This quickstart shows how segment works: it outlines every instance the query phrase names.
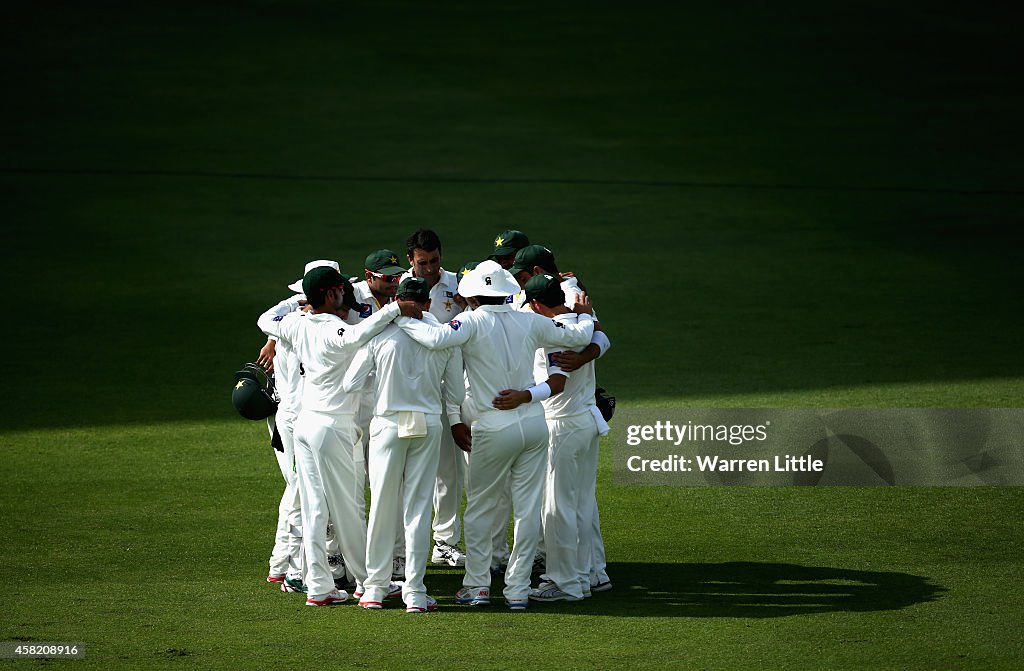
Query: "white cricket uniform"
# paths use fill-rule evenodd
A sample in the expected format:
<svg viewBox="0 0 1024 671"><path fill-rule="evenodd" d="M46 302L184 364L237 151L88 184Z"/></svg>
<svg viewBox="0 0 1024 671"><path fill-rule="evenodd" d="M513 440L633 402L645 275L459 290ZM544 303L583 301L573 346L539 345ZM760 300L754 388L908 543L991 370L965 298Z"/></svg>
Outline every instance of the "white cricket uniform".
<svg viewBox="0 0 1024 671"><path fill-rule="evenodd" d="M462 491L468 455L456 445L451 434L449 417L442 415L443 426L439 461L433 499L434 517L432 526L434 540L457 547L462 532L459 517L461 509ZM431 307L430 312L440 323L446 324L462 312L462 308L455 302L454 297L458 290L458 279L456 274L441 268L439 281L430 290ZM413 276L412 269L403 274L402 279Z"/></svg>
<svg viewBox="0 0 1024 671"><path fill-rule="evenodd" d="M358 396L344 392L341 381L356 351L378 333L400 313L399 305L393 303L357 325L349 325L333 314L312 314L302 317L294 313L278 318L269 311L260 318L259 325L266 334L288 342L294 349L305 370L300 409L295 428L296 471L302 494L303 539L307 565L307 592L310 599L323 598L335 589L327 558L326 537L328 516L335 521L335 530L349 575L360 585L365 581L366 529L365 506L365 466L362 449L358 442L354 415L357 409Z"/></svg>
<svg viewBox="0 0 1024 671"><path fill-rule="evenodd" d="M581 504L583 509L592 511L589 534L583 534L591 539L589 558L590 584L595 585L610 581L606 569L606 557L602 534L600 528L600 517L596 497L596 471L598 454L593 454L593 482L588 475L583 487L586 501ZM560 285L565 295L565 307L573 309L577 300L583 293L575 277L562 278ZM535 361L535 378L541 382L547 378L547 359L539 351ZM601 351L599 356L603 356L610 346L610 342L602 332L596 332L593 343L600 345ZM590 460L582 465L581 473L590 474ZM595 311L594 319L598 318ZM589 587L583 590L588 591Z"/></svg>
<svg viewBox="0 0 1024 671"><path fill-rule="evenodd" d="M594 540L592 522L596 506L595 491L600 437L594 397L596 385L594 363L590 362L571 373L561 370L551 359L553 354L564 349L546 348L538 353L545 365L542 373L535 373L537 383L545 382L551 375L558 374L566 377L564 391L542 402L549 433L548 461L543 518L546 559L545 579L555 583L561 591L578 598L590 591L590 573ZM555 316L554 321L567 324L577 323L577 315L569 313Z"/></svg>
<svg viewBox="0 0 1024 671"><path fill-rule="evenodd" d="M275 386L280 400L274 419L283 447L283 453L276 453L281 471L286 483L285 489L279 504L279 513L275 545L270 560L270 573L301 580L303 571L303 556L301 536L301 499L294 466L294 423L298 413L302 380L299 363L290 344L277 342L274 360L274 374ZM300 309L299 300L304 299L304 295L296 295L275 307L273 316L282 316Z"/></svg>
<svg viewBox="0 0 1024 671"><path fill-rule="evenodd" d="M371 373L376 372L374 416L370 426L369 476L371 493L366 562L367 576L363 601L381 602L388 592L392 575L392 540L400 529L404 529L406 558L403 598L408 607L426 607L426 589L424 585L430 532L431 500L438 461L443 412L459 422L459 407L464 397L462 356L457 348L439 351L426 350L395 325L390 325L357 353L343 381L344 388L349 391L361 388ZM422 424L414 437L402 437L401 422L422 419ZM433 315L425 313L424 321L440 327ZM446 381L446 395L442 406L441 379Z"/></svg>
<svg viewBox="0 0 1024 671"><path fill-rule="evenodd" d="M538 347L574 347L586 345L592 339L593 323L589 316L583 316L576 325L559 324L538 315L519 312L507 304L499 306L484 305L441 327L431 326L415 320L403 319L398 324L418 342L431 349L460 346L473 393L473 408L477 416L472 426L473 450L470 456L465 527L467 554L464 587L489 587L496 498L510 474L515 522L513 547L505 581L504 596L510 600L525 600L529 593L531 568L539 537L540 511L543 495L543 475L547 441L547 430L541 406L535 403L524 404L513 410L500 411L491 406L491 401L504 389L523 389L532 385L533 356Z"/></svg>

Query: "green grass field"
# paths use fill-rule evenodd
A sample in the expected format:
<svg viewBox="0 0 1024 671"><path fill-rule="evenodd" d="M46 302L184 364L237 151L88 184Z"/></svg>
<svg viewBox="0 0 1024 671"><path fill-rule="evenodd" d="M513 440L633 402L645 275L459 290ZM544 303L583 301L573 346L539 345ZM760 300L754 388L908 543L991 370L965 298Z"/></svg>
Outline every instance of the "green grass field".
<svg viewBox="0 0 1024 671"><path fill-rule="evenodd" d="M431 567L426 584L443 605L436 615L311 608L263 583L282 484L261 426L239 419L229 404L231 373L263 344L254 322L312 258L333 257L351 274L376 247L402 248L405 235L422 226L440 232L449 269L486 255L498 231L521 228L584 278L615 346L599 367L600 380L628 407L1019 407L1024 405L1024 313L1019 262L1024 216L1020 16L1000 7L961 3L812 3L724 6L671 3L267 3L23 3L4 11L2 146L4 349L9 392L0 415L0 562L0 641L84 641L88 658L73 662L3 662L12 666L74 664L76 668L511 668L878 669L1019 668L1023 662L1024 501L1018 488L644 488L612 485L609 445L603 445L599 498L614 590L580 604L540 605L523 614L453 606L459 572Z"/></svg>

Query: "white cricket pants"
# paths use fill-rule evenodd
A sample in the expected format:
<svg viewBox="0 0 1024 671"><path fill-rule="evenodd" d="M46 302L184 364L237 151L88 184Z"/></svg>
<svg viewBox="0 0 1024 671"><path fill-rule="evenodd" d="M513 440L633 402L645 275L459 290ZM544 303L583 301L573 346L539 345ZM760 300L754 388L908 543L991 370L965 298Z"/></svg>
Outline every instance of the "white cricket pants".
<svg viewBox="0 0 1024 671"><path fill-rule="evenodd" d="M549 433L547 474L543 512L546 559L545 579L555 583L560 590L577 598L583 598L583 592L589 590L589 570L591 562L593 506L589 506L586 495L592 462L594 479L596 476L596 454L599 441L598 427L590 411L568 417L546 420Z"/></svg>
<svg viewBox="0 0 1024 671"><path fill-rule="evenodd" d="M473 445L469 463L467 506L464 520L467 550L466 571L463 583L465 587L488 587L490 583L490 567L498 500L507 478L510 479L514 518L513 547L505 579L504 596L508 599L526 599L529 593L532 564L540 536L540 516L544 485L544 472L547 448L547 428L542 414L536 413L495 430L487 428L480 419L473 426Z"/></svg>
<svg viewBox="0 0 1024 671"><path fill-rule="evenodd" d="M301 579L304 565L303 561L301 507L300 492L294 468L294 416L282 416L277 418L276 426L284 449L283 453L275 451L279 466L285 481L286 486L279 504L279 512L275 545L270 558L270 574L281 575Z"/></svg>
<svg viewBox="0 0 1024 671"><path fill-rule="evenodd" d="M369 460L369 475L371 495L366 562L367 576L363 600L381 602L388 592L391 580L394 540L399 530L404 530L406 568L403 598L408 606L426 607L424 580L429 553L431 501L437 468L442 423L439 415L426 415L427 436L419 438L398 438L398 415L374 417L370 425Z"/></svg>
<svg viewBox="0 0 1024 671"><path fill-rule="evenodd" d="M463 486L466 472L467 454L456 445L451 434L449 421L446 415L442 417L442 430L440 439L439 460L433 494L434 517L432 526L434 540L444 542L454 546L458 545L462 531L459 517L461 509Z"/></svg>
<svg viewBox="0 0 1024 671"><path fill-rule="evenodd" d="M307 592L310 598L321 598L335 589L327 557L326 533L328 518L332 519L348 575L361 585L365 581L366 531L365 504L365 467L362 445L358 442L354 416L342 414L334 415L303 410L299 415L295 429L296 468L302 501L303 540L307 566Z"/></svg>

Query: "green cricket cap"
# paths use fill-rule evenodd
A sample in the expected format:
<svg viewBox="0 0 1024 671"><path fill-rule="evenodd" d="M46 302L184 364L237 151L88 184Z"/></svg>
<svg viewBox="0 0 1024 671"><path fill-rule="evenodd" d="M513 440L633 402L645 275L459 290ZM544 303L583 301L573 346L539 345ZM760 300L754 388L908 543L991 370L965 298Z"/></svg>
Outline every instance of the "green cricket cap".
<svg viewBox="0 0 1024 671"><path fill-rule="evenodd" d="M399 285L397 292L398 299L411 300L420 303L424 303L430 299L430 288L427 282L424 278L406 277Z"/></svg>
<svg viewBox="0 0 1024 671"><path fill-rule="evenodd" d="M496 260L492 257L508 256L514 254L519 250L531 244L526 234L518 230L507 230L498 235L494 240L494 247L492 253L491 260Z"/></svg>
<svg viewBox="0 0 1024 671"><path fill-rule="evenodd" d="M538 266L545 270L550 272L554 271L556 267L553 253L547 248L541 245L529 245L519 250L509 271L514 276L523 271L532 271L535 266Z"/></svg>
<svg viewBox="0 0 1024 671"><path fill-rule="evenodd" d="M565 294L561 287L561 281L559 277L545 274L538 274L528 280L523 289L525 297L523 304L533 300L539 300L544 306L553 307L564 304Z"/></svg>
<svg viewBox="0 0 1024 671"><path fill-rule="evenodd" d="M319 304L321 299L330 289L348 284L347 280L335 268L328 266L321 266L312 269L305 274L302 283L302 289L310 303Z"/></svg>
<svg viewBox="0 0 1024 671"><path fill-rule="evenodd" d="M400 257L391 250L387 249L380 249L369 254L366 258L364 268L368 270L386 275L394 275L404 273L407 269L398 265Z"/></svg>
<svg viewBox="0 0 1024 671"><path fill-rule="evenodd" d="M480 262L474 261L470 261L461 266L457 274L457 281L461 281L462 278L472 270L478 266Z"/></svg>

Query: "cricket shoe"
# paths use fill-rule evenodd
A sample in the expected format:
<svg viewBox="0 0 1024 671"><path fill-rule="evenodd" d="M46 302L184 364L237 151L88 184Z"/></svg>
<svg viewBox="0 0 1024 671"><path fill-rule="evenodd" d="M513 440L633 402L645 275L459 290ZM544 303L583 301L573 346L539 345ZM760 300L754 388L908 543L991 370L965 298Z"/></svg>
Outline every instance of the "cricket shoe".
<svg viewBox="0 0 1024 671"><path fill-rule="evenodd" d="M292 578L286 577L281 584L280 591L288 593L307 593L307 588L300 578Z"/></svg>
<svg viewBox="0 0 1024 671"><path fill-rule="evenodd" d="M265 580L269 583L274 583L279 584L284 582L286 575L282 574L281 575L275 574L269 574Z"/></svg>
<svg viewBox="0 0 1024 671"><path fill-rule="evenodd" d="M397 556L393 560L393 565L392 580L399 581L404 581L405 577L406 561L405 557Z"/></svg>
<svg viewBox="0 0 1024 671"><path fill-rule="evenodd" d="M432 552L431 561L435 564L442 564L455 567L460 567L465 565L465 561L466 555L457 547L442 541L435 541L435 545Z"/></svg>
<svg viewBox="0 0 1024 671"><path fill-rule="evenodd" d="M510 599L506 598L506 605L509 610L516 611L523 611L527 609L528 605L528 598L516 599Z"/></svg>
<svg viewBox="0 0 1024 671"><path fill-rule="evenodd" d="M590 587L591 592L595 593L600 592L604 592L612 590L613 586L610 580L600 581L596 583L592 583Z"/></svg>
<svg viewBox="0 0 1024 671"><path fill-rule="evenodd" d="M387 594L384 598L393 598L401 595L403 588L403 582L396 582L392 581L389 586L389 590ZM365 593L365 588L361 585L357 585L353 594L354 598L362 599Z"/></svg>
<svg viewBox="0 0 1024 671"><path fill-rule="evenodd" d="M405 608L407 613L417 613L434 612L438 610L438 605L436 599L428 595L426 595L422 605L418 604L409 605Z"/></svg>
<svg viewBox="0 0 1024 671"><path fill-rule="evenodd" d="M577 597L569 594L559 589L555 583L549 582L544 582L530 592L529 598L538 601L550 602L559 601L571 601L569 602L581 601L583 597Z"/></svg>
<svg viewBox="0 0 1024 671"><path fill-rule="evenodd" d="M532 575L542 575L546 573L546 556L539 552L535 555L531 571Z"/></svg>
<svg viewBox="0 0 1024 671"><path fill-rule="evenodd" d="M330 606L340 604L344 602L348 599L348 595L345 591L337 589L318 599L311 597L307 598L306 603L307 606Z"/></svg>
<svg viewBox="0 0 1024 671"><path fill-rule="evenodd" d="M490 606L489 587L475 587L477 588L464 587L456 593L455 603L463 605L484 606Z"/></svg>

